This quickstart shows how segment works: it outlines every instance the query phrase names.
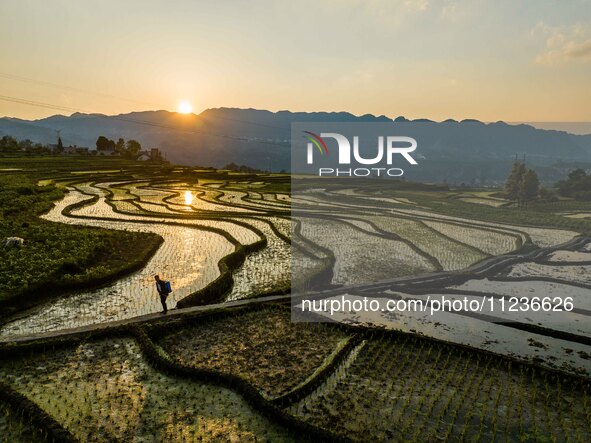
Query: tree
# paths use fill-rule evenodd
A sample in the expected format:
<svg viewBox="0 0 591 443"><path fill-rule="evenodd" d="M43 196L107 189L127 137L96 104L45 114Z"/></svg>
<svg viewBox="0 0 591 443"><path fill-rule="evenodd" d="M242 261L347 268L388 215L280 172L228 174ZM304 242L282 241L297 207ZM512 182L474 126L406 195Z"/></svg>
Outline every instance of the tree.
<svg viewBox="0 0 591 443"><path fill-rule="evenodd" d="M0 140L0 150L11 151L13 151L17 149L18 145L17 139L11 136L5 135Z"/></svg>
<svg viewBox="0 0 591 443"><path fill-rule="evenodd" d="M586 177L586 173L584 169L579 168L572 171L568 174L568 177L569 181L574 182L581 180Z"/></svg>
<svg viewBox="0 0 591 443"><path fill-rule="evenodd" d="M126 144L124 139L123 138L119 138L115 145L115 150L119 155L123 155L125 152Z"/></svg>
<svg viewBox="0 0 591 443"><path fill-rule="evenodd" d="M505 186L505 194L506 198L510 200L515 201L519 199L520 189L521 183L526 170L524 163L519 161L515 161L513 165L511 170L508 175Z"/></svg>
<svg viewBox="0 0 591 443"><path fill-rule="evenodd" d="M30 139L27 139L19 141L18 145L20 149L26 151L31 151L33 148L34 144Z"/></svg>
<svg viewBox="0 0 591 443"><path fill-rule="evenodd" d="M568 174L568 179L558 182L556 186L560 195L567 197L572 197L578 200L584 200L588 201L591 200L591 176L587 174L585 170L579 168L572 171Z"/></svg>
<svg viewBox="0 0 591 443"><path fill-rule="evenodd" d="M96 142L96 145L97 151L101 151L108 150L109 146L109 141L106 137L102 136L99 136Z"/></svg>
<svg viewBox="0 0 591 443"><path fill-rule="evenodd" d="M64 151L64 148L63 143L61 139L61 137L58 137L57 149L56 149L58 153L60 153Z"/></svg>
<svg viewBox="0 0 591 443"><path fill-rule="evenodd" d="M523 175L519 188L519 199L523 202L534 200L538 196L540 184L537 174L533 169L528 169Z"/></svg>
<svg viewBox="0 0 591 443"><path fill-rule="evenodd" d="M127 141L126 148L124 155L126 158L133 159L137 159L140 151L141 151L141 145L138 141L131 139Z"/></svg>

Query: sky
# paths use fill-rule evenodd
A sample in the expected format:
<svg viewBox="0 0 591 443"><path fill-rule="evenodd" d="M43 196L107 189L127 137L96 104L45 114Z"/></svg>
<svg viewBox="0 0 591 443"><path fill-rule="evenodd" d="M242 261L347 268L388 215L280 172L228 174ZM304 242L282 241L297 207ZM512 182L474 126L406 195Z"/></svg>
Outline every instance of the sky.
<svg viewBox="0 0 591 443"><path fill-rule="evenodd" d="M591 0L456 1L414 0L304 0L292 1L250 0L203 1L195 0L141 1L83 0L1 0L0 5L0 115L31 119L75 111L114 114L153 109L177 110L181 101L188 101L196 113L215 106L300 111L336 111L439 120L473 118L485 121L532 122L591 122ZM52 109L9 101L5 98L51 105Z"/></svg>

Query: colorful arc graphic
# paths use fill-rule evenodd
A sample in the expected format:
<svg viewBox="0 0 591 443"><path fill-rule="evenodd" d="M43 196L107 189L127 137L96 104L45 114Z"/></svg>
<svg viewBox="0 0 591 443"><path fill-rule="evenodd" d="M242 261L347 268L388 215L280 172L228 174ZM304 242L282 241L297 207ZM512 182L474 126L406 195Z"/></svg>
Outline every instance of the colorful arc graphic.
<svg viewBox="0 0 591 443"><path fill-rule="evenodd" d="M303 131L307 134L311 135L313 137L308 137L309 140L317 147L321 154L325 154L324 153L328 154L328 149L325 143L321 137L316 134L313 133L308 131ZM323 150L322 148L324 148L324 152Z"/></svg>

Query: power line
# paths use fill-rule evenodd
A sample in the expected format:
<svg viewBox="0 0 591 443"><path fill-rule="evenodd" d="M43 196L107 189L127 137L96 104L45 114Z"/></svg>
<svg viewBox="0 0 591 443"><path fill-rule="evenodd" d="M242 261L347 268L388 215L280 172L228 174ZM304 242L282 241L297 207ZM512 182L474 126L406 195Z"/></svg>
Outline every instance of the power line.
<svg viewBox="0 0 591 443"><path fill-rule="evenodd" d="M55 83L7 73L0 72L0 78L40 85L92 95L106 98L110 98L120 100L152 107L157 109L160 106L153 103L145 102L105 93L91 91L83 89ZM224 120L247 124L274 129L284 130L289 129L279 126L272 125L225 117L217 116L217 118Z"/></svg>
<svg viewBox="0 0 591 443"><path fill-rule="evenodd" d="M70 112L79 112L73 108L70 108L62 106L39 102L19 98L0 95L0 100L12 102L22 104L50 109L54 110Z"/></svg>
<svg viewBox="0 0 591 443"><path fill-rule="evenodd" d="M166 129L175 131L215 137L229 139L242 142L250 142L270 145L284 148L287 144L282 144L261 140L254 140L243 137L239 137L225 134L212 133L203 131L179 128L174 126L143 120L139 120L118 116L109 116L102 114L89 114L95 117L103 118L111 120L116 120L131 123ZM44 108L61 111L72 112L77 112L86 113L78 109L57 105L9 96L0 95L0 100L15 103Z"/></svg>
<svg viewBox="0 0 591 443"><path fill-rule="evenodd" d="M24 82L32 84L37 84L65 90L97 96L114 99L130 102L143 105L144 106L157 107L159 106L152 103L143 102L133 99L117 96L110 94L85 90L85 89L78 88L46 81L5 73L0 72L0 77L6 79Z"/></svg>

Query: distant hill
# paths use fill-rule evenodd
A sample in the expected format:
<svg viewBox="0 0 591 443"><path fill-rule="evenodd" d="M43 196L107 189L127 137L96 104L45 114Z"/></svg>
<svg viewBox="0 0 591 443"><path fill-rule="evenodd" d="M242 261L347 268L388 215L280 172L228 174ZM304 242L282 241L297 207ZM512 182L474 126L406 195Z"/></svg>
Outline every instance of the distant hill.
<svg viewBox="0 0 591 443"><path fill-rule="evenodd" d="M399 129L398 134L415 137L419 143L419 152L424 158L420 163L421 167L408 172L408 178L453 183L497 183L502 181L514 157L526 155L528 163L539 168L542 179L549 181L560 179L571 168L578 166L589 167L591 163L591 135L576 135L561 131L537 129L528 125L511 125L501 122L487 124L474 120L436 122L425 119L411 121L401 117L394 119L384 116L365 115L359 116L344 112L316 112L310 113L283 111L275 112L251 109L217 108L207 110L199 114L182 115L166 111L146 111L112 116L76 113L70 116L57 115L43 119L30 121L12 118L0 118L0 136L6 134L43 143L55 143L55 130L60 130L63 143L94 148L98 136L134 138L140 141L144 147L160 147L173 163L220 166L231 162L274 171L289 170L290 162L289 140L291 123L308 121L369 122L393 122Z"/></svg>

